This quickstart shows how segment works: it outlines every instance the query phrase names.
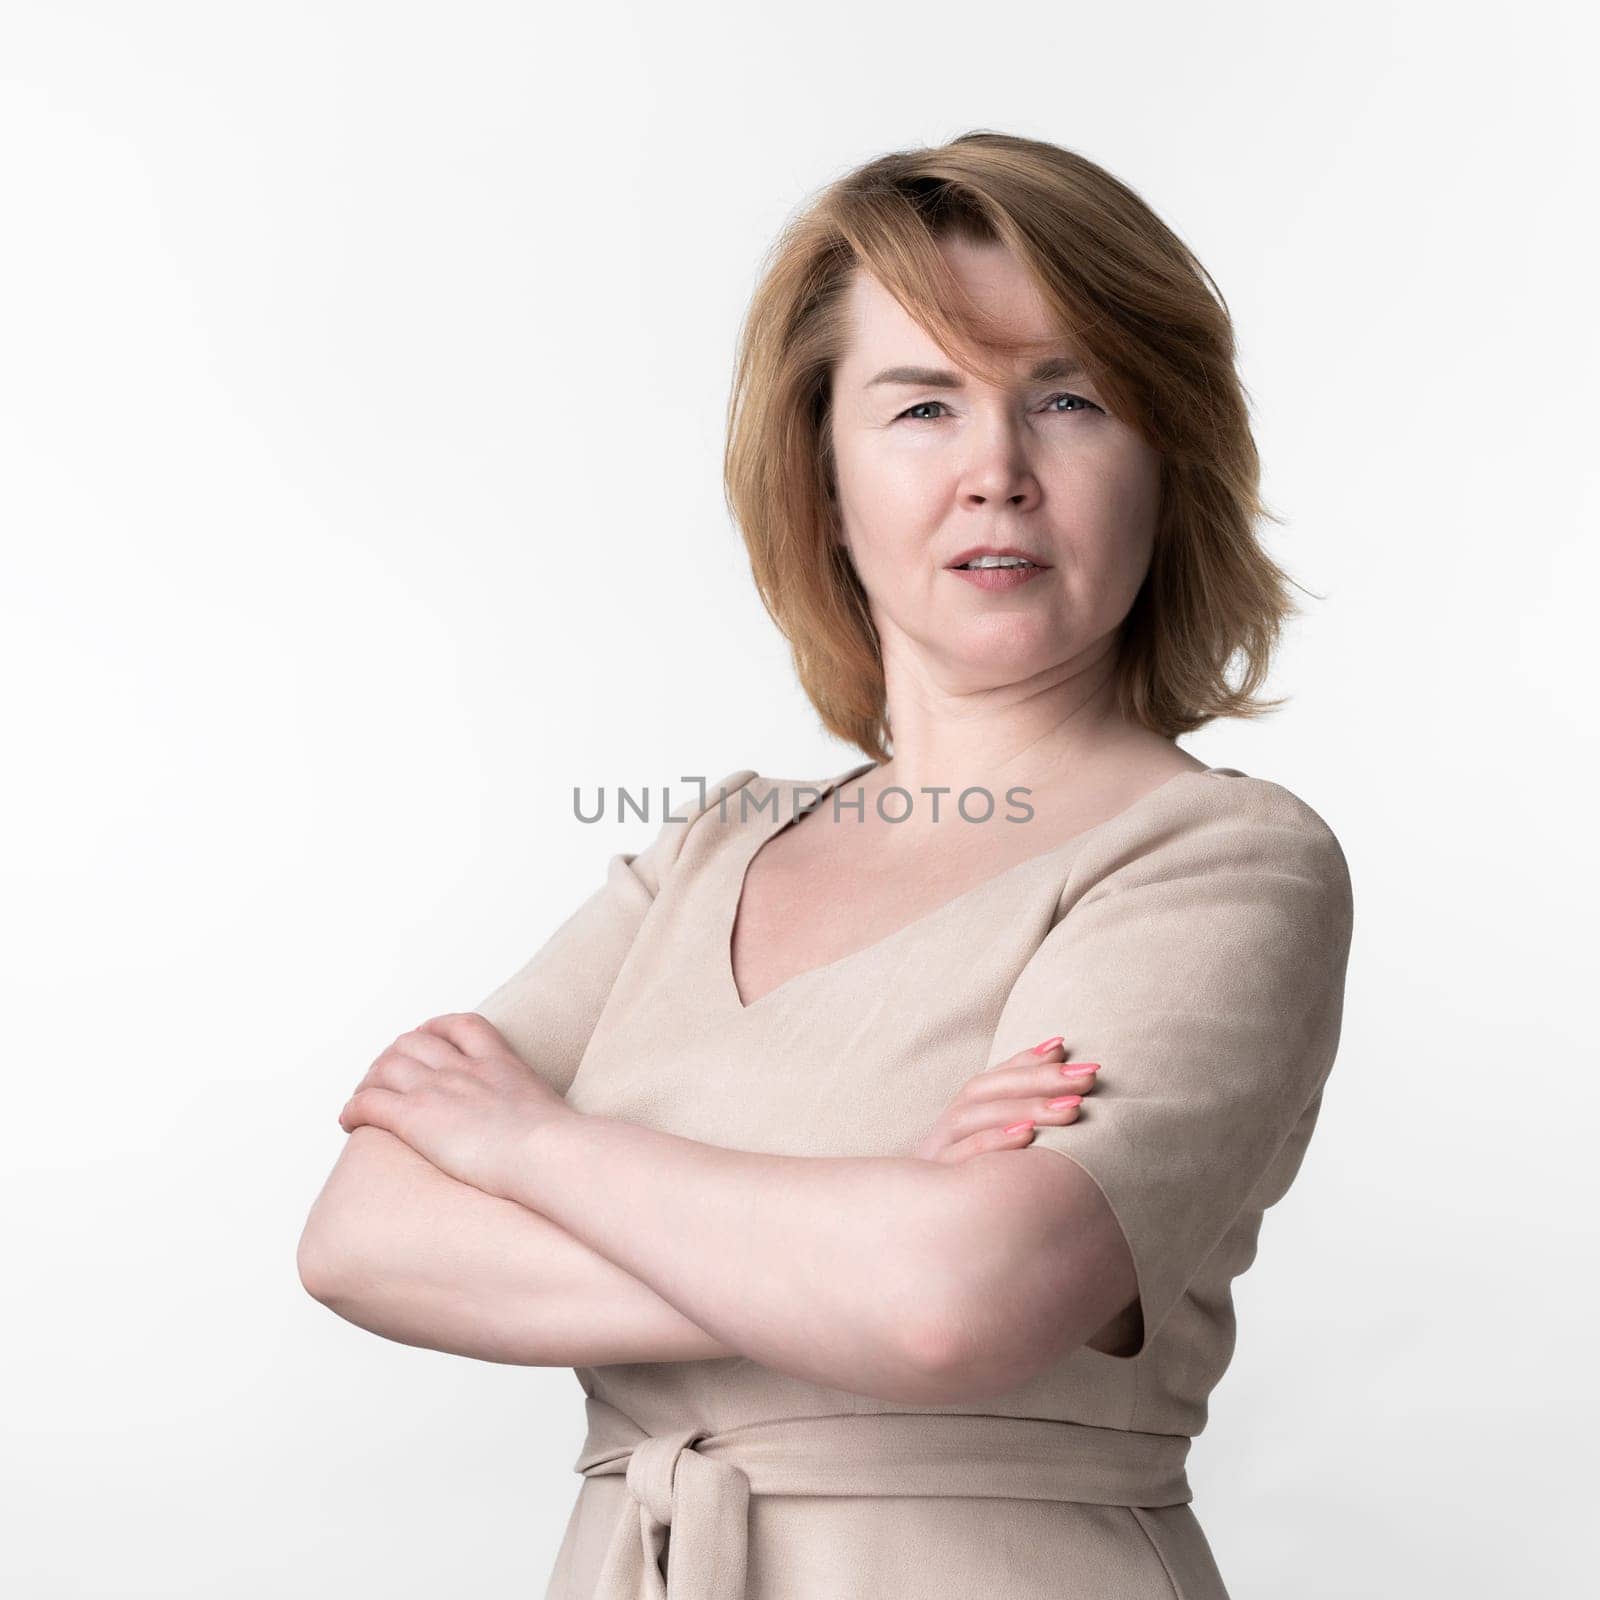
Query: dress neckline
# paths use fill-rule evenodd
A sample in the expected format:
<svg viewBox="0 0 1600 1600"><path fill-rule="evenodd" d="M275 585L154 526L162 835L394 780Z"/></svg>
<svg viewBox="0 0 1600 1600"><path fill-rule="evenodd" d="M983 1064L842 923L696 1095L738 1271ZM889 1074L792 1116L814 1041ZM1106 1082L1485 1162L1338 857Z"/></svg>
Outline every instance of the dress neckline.
<svg viewBox="0 0 1600 1600"><path fill-rule="evenodd" d="M880 765L868 760L819 785L758 779L781 797L777 813L772 821L752 830L742 849L732 853L731 892L724 899L715 936L721 989L726 1002L739 1014L753 1013L778 996L794 991L804 984L878 954L1026 870L1035 869L1082 843L1099 831L1126 819L1160 795L1184 781L1222 776L1242 777L1247 774L1230 767L1208 767L1176 773L1145 793L1118 812L1042 851L1004 868L880 938L832 960L799 972L747 1003L741 996L734 973L732 943L750 866L766 843L824 801L835 790ZM816 802L800 812L791 802L794 790L818 791ZM787 816L781 798L787 791L791 798Z"/></svg>

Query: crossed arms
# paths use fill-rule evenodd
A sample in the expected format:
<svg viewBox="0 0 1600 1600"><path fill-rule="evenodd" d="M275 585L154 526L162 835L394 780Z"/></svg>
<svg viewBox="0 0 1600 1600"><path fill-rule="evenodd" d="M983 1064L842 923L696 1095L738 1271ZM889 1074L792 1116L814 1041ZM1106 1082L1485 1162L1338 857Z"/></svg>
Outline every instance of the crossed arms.
<svg viewBox="0 0 1600 1600"><path fill-rule="evenodd" d="M356 1127L314 1205L299 1243L298 1266L305 1289L347 1321L396 1341L502 1363L572 1366L744 1356L829 1387L915 1404L953 1403L1014 1387L1101 1331L1133 1296L1131 1268L1119 1227L1092 1181L1067 1160L1007 1150L953 1165L903 1158L800 1158L731 1151L601 1117L571 1118L576 1135L529 1152L530 1188L555 1215L457 1183L384 1129Z"/></svg>

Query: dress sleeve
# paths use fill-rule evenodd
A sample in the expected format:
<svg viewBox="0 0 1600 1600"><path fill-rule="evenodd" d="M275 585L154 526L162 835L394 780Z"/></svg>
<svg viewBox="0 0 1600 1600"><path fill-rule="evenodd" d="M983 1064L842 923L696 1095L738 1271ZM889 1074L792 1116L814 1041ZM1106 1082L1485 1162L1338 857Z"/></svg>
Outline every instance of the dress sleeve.
<svg viewBox="0 0 1600 1600"><path fill-rule="evenodd" d="M603 884L556 928L543 945L515 972L473 1008L496 1026L523 1060L564 1096L569 1089L614 983L646 915L677 860L691 825L758 774L753 769L739 769L705 788L705 804L685 806L688 815L669 816L643 851L613 854L606 863Z"/></svg>
<svg viewBox="0 0 1600 1600"><path fill-rule="evenodd" d="M1143 1328L1137 1347L1116 1355L1137 1356L1153 1338L1200 1266L1247 1205L1271 1206L1294 1175L1275 1159L1302 1150L1338 1045L1353 917L1352 889L1343 849L1317 813L1282 786L1254 778L1246 795L1220 789L1201 807L1163 816L1153 835L1118 834L1078 859L1062 897L1063 910L1008 996L995 1044L995 1061L1059 1032L1071 1059L1100 1062L1101 1078L1070 1126L1036 1126L1031 1144L1076 1162L1096 1183L1119 1221L1136 1269Z"/></svg>

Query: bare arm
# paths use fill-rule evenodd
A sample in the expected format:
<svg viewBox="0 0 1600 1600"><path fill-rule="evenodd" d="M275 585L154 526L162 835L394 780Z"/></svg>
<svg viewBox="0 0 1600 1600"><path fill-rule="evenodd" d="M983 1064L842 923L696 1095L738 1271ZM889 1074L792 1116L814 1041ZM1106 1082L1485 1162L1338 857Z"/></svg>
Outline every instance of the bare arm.
<svg viewBox="0 0 1600 1600"><path fill-rule="evenodd" d="M611 1361L714 1359L741 1353L711 1337L649 1286L539 1213L459 1182L382 1128L363 1125L354 1130L301 1238L301 1275L311 1293L349 1321L397 1340L487 1359L536 1364L598 1365ZM1115 1272L1085 1286L1062 1315L1063 1276L1096 1263L1095 1245L1108 1214L1082 1173L1077 1191L1060 1192L1069 1165L1053 1160L1037 1171L1033 1187L1011 1166L1012 1186L981 1188L958 1207L968 1226L990 1218L1001 1230L994 1241L951 1232L942 1264L957 1287L974 1276L972 1262L993 1264L958 1303L947 1342L972 1352L948 1376L988 1391L1022 1380L1042 1349L1046 1358L1102 1321L1107 1292L1125 1303L1132 1291ZM1047 1127L1076 1120L1076 1103L1053 1099L1064 1080L1059 1039L1052 1047L1027 1049L965 1083L915 1150L918 1160L950 1166L1018 1146L1033 1136L1010 1127L1023 1112ZM1076 1230L1051 1229L1049 1218L1065 1206L1083 1220ZM1092 1093L1095 1080L1086 1072L1066 1081L1068 1087ZM1102 1337L1119 1338L1115 1324Z"/></svg>
<svg viewBox="0 0 1600 1600"><path fill-rule="evenodd" d="M1099 1225L1082 1229L1083 1186L1063 1179L1063 1164L1004 1150L957 1166L910 1157L790 1157L726 1149L599 1115L567 1113L530 1129L503 1193L563 1226L739 1352L778 1371L844 1391L916 1404L935 1404L1010 1387L1097 1332L1126 1300L1126 1281L1117 1282L1110 1239ZM1033 1177L1021 1204L1019 1186L1004 1179ZM975 1314L993 1302L1003 1310Z"/></svg>
<svg viewBox="0 0 1600 1600"><path fill-rule="evenodd" d="M312 1296L354 1325L394 1341L488 1361L537 1366L587 1366L614 1363L712 1359L738 1354L715 1340L641 1282L538 1213L449 1178L389 1131L364 1125L352 1131L303 1228L297 1260L302 1283Z"/></svg>
<svg viewBox="0 0 1600 1600"><path fill-rule="evenodd" d="M630 1275L544 1217L455 1180L384 1129L362 1126L351 1133L302 1233L298 1257L301 1279L312 1294L353 1323L398 1341L493 1360L544 1366L715 1358L733 1354ZM640 853L616 853L607 860L603 883L551 933L533 956L475 1008L499 1029L509 1046L560 1095L567 1092L625 958L694 821L757 774L740 768L702 791L687 819L669 809L653 842Z"/></svg>

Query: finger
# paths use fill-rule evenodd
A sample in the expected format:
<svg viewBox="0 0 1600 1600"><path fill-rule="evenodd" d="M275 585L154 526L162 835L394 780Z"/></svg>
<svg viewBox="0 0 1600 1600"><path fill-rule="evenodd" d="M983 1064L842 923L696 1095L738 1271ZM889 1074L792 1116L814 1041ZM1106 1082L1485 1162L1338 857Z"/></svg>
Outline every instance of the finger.
<svg viewBox="0 0 1600 1600"><path fill-rule="evenodd" d="M1057 1082L1065 1081L1069 1083L1073 1092L1087 1092L1094 1087L1099 1080L1098 1076L1101 1070L1101 1064L1094 1062L1069 1062L1060 1063L1053 1080Z"/></svg>
<svg viewBox="0 0 1600 1600"><path fill-rule="evenodd" d="M403 1092L435 1076L437 1069L391 1047L376 1059L358 1084L355 1093L370 1087Z"/></svg>
<svg viewBox="0 0 1600 1600"><path fill-rule="evenodd" d="M1063 1036L1057 1035L1046 1039L1038 1044L1024 1048L1005 1060L994 1065L1001 1066L1037 1064L1041 1061L1057 1060L1066 1054Z"/></svg>
<svg viewBox="0 0 1600 1600"><path fill-rule="evenodd" d="M338 1123L348 1133L358 1126L367 1125L379 1127L398 1134L399 1130L397 1124L404 1105L404 1096L382 1088L370 1086L357 1091L346 1103L339 1114Z"/></svg>
<svg viewBox="0 0 1600 1600"><path fill-rule="evenodd" d="M1016 1052L1012 1056L992 1064L969 1080L962 1092L975 1098L988 1099L1004 1094L1018 1093L1022 1079L1018 1075L1047 1063L1060 1062L1066 1053L1063 1038L1058 1035Z"/></svg>
<svg viewBox="0 0 1600 1600"><path fill-rule="evenodd" d="M412 1058L433 1069L452 1067L459 1068L464 1065L463 1052L454 1043L434 1032L420 1027L408 1031L398 1036L390 1047L390 1051Z"/></svg>
<svg viewBox="0 0 1600 1600"><path fill-rule="evenodd" d="M504 1037L494 1025L477 1012L446 1014L429 1019L419 1025L419 1031L425 1031L450 1042L467 1055L482 1056L506 1047Z"/></svg>
<svg viewBox="0 0 1600 1600"><path fill-rule="evenodd" d="M1044 1064L1027 1052L1020 1058L985 1070L970 1080L963 1090L964 1097L981 1102L1033 1093L1049 1093L1057 1084L1072 1092L1085 1092L1093 1085L1101 1068L1099 1063L1061 1061L1058 1051Z"/></svg>
<svg viewBox="0 0 1600 1600"><path fill-rule="evenodd" d="M1010 1086L1012 1094L1039 1095L1049 1098L1064 1093L1088 1093L1098 1082L1100 1067L1098 1063L1059 1062L1051 1065L1028 1068L1007 1069L1003 1072L989 1075L999 1077L1003 1088Z"/></svg>
<svg viewBox="0 0 1600 1600"><path fill-rule="evenodd" d="M1004 1128L996 1127L985 1128L957 1140L939 1150L932 1158L937 1162L954 1164L982 1153L1026 1147L1033 1140L1036 1123L1032 1118L1025 1118Z"/></svg>
<svg viewBox="0 0 1600 1600"><path fill-rule="evenodd" d="M1084 1095L1078 1092L1056 1093L1026 1112L1027 1116L1052 1126L1066 1125L1078 1119Z"/></svg>
<svg viewBox="0 0 1600 1600"><path fill-rule="evenodd" d="M1062 1087L1046 1096L1035 1095L1019 1098L1009 1098L967 1105L953 1110L947 1125L958 1140L986 1130L1004 1130L1020 1121L1030 1119L1044 1125L1065 1125L1077 1119L1084 1096Z"/></svg>

